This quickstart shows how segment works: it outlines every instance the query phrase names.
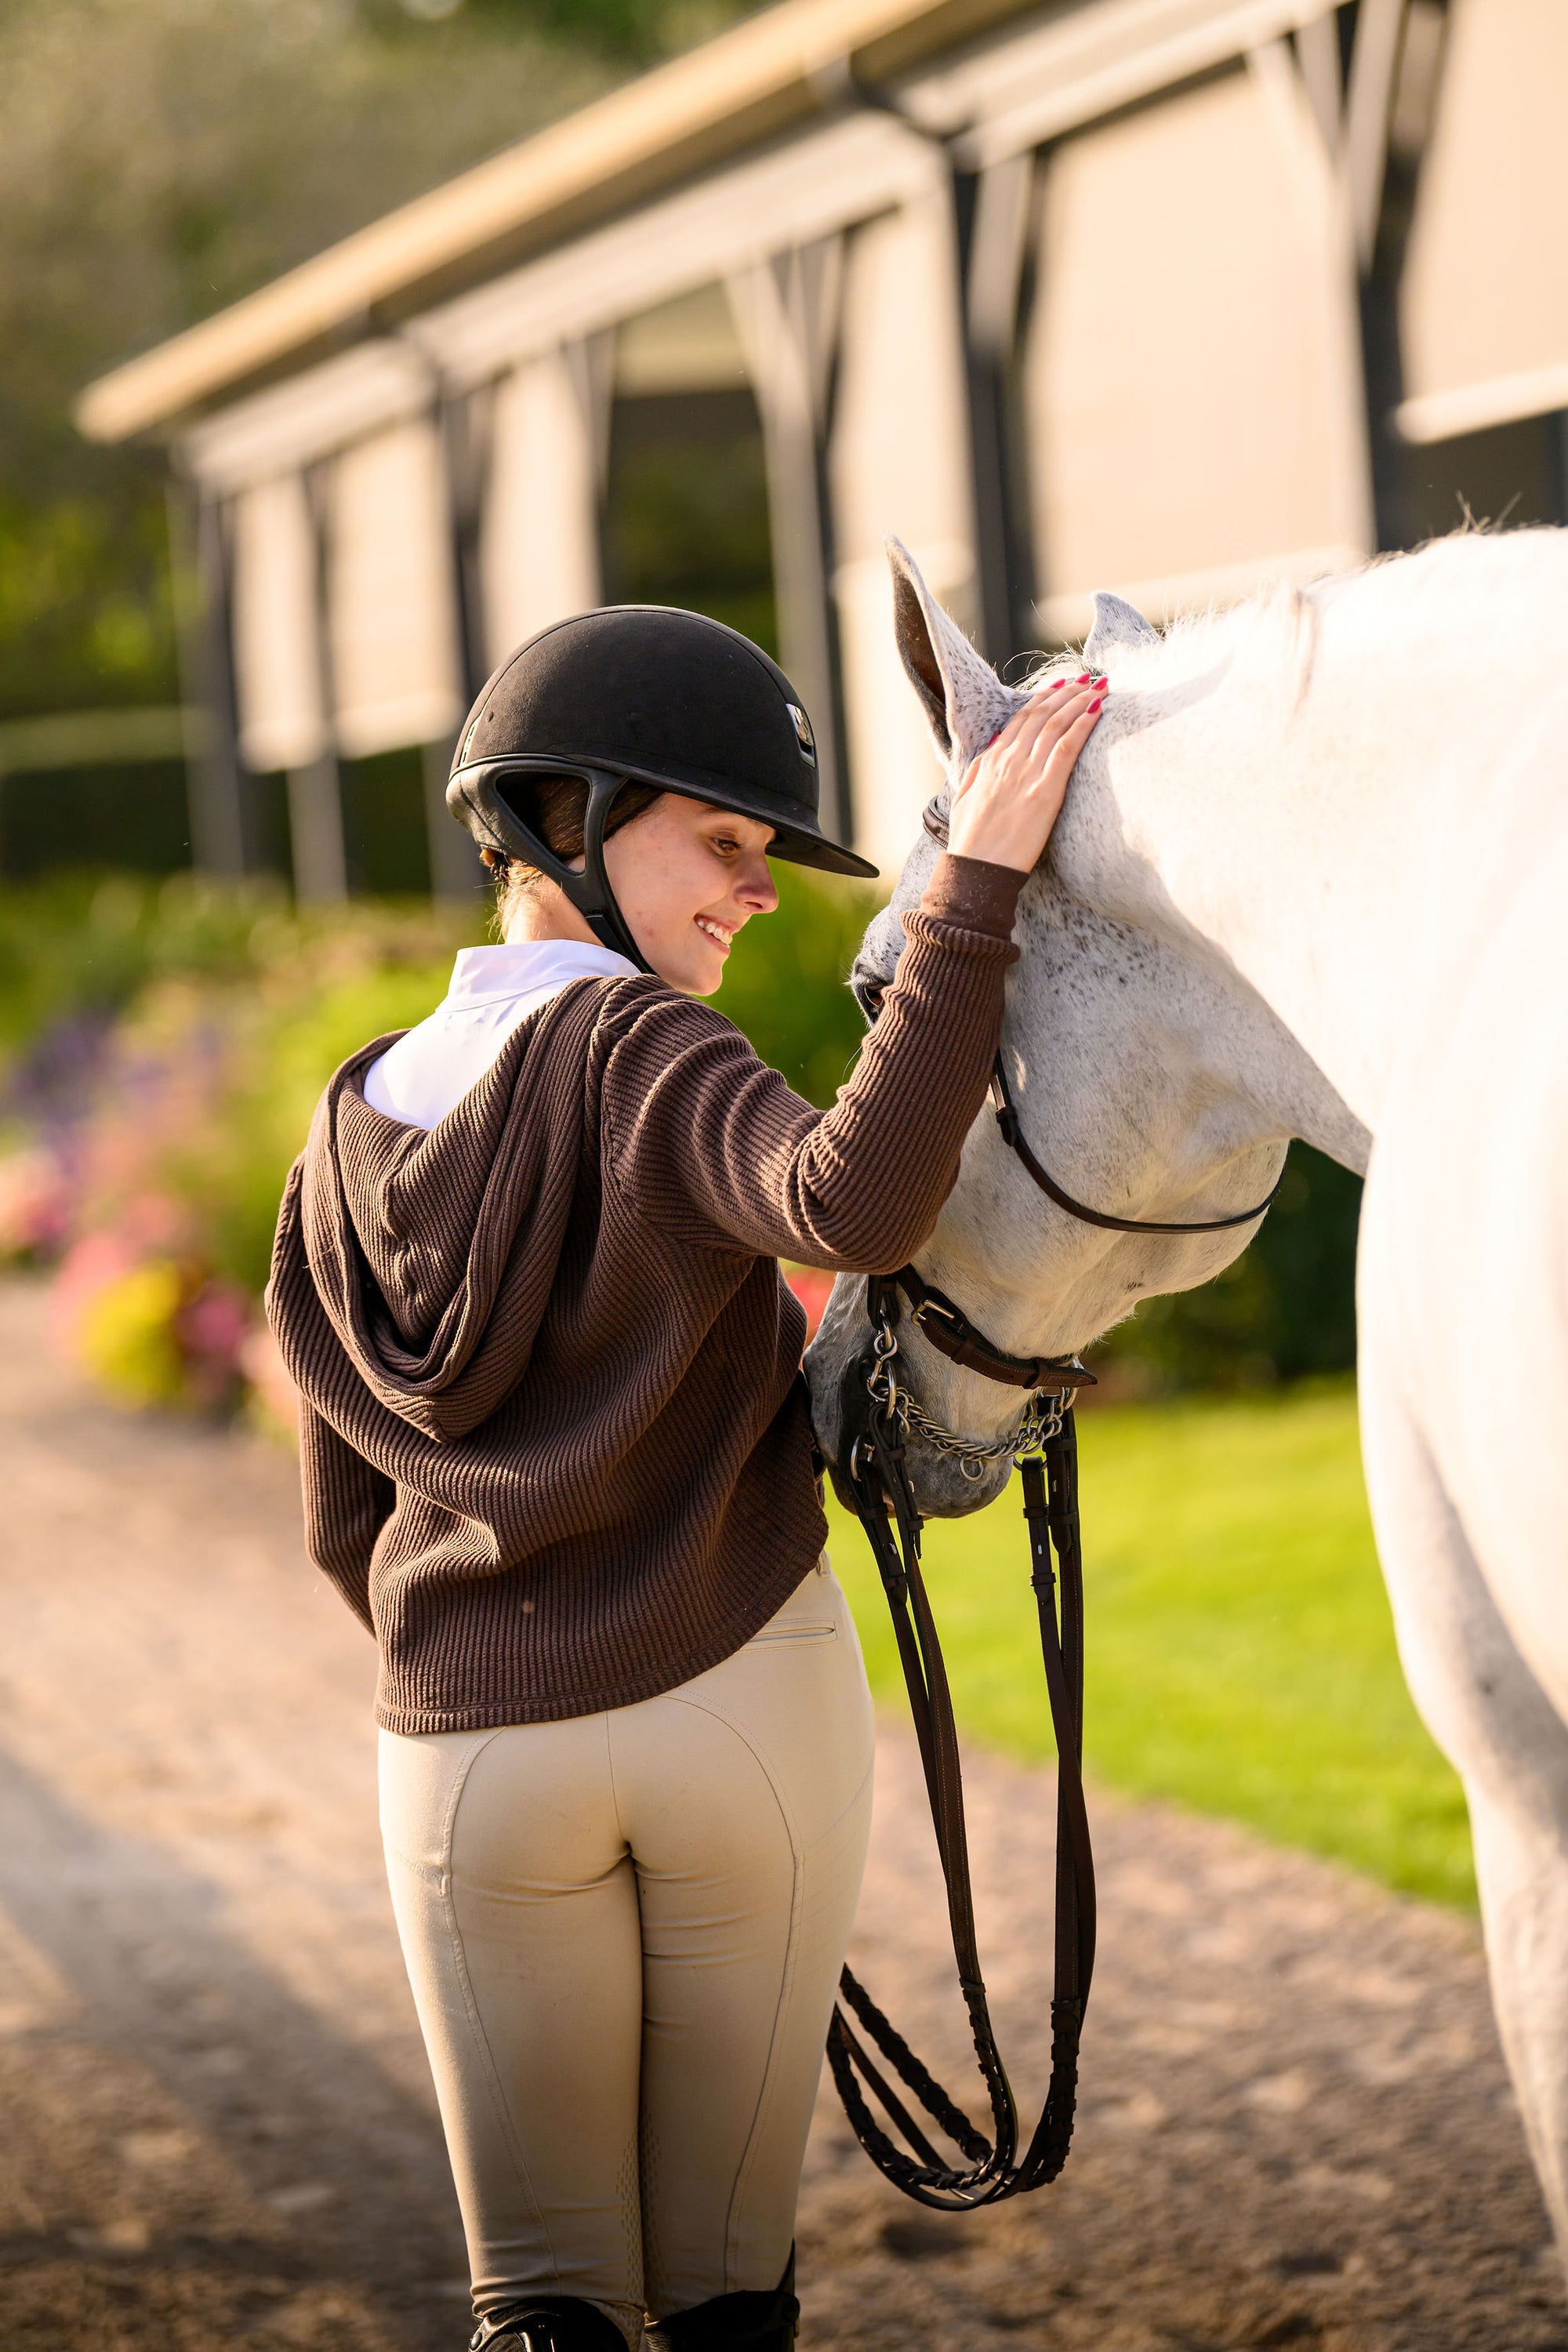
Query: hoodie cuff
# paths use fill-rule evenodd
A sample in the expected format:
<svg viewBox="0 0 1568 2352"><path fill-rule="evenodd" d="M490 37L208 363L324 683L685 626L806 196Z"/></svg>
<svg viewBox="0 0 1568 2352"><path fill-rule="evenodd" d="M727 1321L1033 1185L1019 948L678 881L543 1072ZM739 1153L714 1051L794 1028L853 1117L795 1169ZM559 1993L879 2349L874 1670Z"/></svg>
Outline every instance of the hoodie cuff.
<svg viewBox="0 0 1568 2352"><path fill-rule="evenodd" d="M1019 895L1028 876L1017 869L943 851L939 856L924 888L920 911L930 918L1005 940L1011 940Z"/></svg>

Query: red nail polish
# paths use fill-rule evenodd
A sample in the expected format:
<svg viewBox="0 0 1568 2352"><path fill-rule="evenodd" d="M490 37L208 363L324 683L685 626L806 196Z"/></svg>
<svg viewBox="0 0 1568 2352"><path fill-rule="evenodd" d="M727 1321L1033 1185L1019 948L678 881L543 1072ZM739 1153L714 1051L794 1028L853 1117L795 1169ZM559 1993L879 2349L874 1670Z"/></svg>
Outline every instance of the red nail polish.
<svg viewBox="0 0 1568 2352"><path fill-rule="evenodd" d="M1062 689L1066 683L1065 679L1058 678L1047 690L1053 693Z"/></svg>
<svg viewBox="0 0 1568 2352"><path fill-rule="evenodd" d="M1088 715L1094 716L1098 714L1103 706L1103 696L1090 703Z"/></svg>
<svg viewBox="0 0 1568 2352"><path fill-rule="evenodd" d="M1091 673L1081 673L1076 682L1079 685L1092 683Z"/></svg>

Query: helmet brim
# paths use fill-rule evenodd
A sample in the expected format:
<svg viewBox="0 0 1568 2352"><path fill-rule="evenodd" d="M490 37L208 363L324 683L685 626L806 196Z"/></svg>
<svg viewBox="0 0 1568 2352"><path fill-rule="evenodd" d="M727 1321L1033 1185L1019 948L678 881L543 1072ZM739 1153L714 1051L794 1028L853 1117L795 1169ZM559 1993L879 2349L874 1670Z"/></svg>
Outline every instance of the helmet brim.
<svg viewBox="0 0 1568 2352"><path fill-rule="evenodd" d="M774 829L767 854L806 867L864 880L879 879L878 866L831 839L804 813L798 802L770 794L704 771L672 767L650 768L630 761L584 760L564 751L558 756L534 753L524 758L500 757L466 763L453 770L447 794L449 807L464 820L489 795L460 791L465 778L475 779L479 771L489 770L493 780L508 771L536 773L553 768L568 775L586 767L612 770L624 778L751 817ZM499 799L496 782L487 780Z"/></svg>

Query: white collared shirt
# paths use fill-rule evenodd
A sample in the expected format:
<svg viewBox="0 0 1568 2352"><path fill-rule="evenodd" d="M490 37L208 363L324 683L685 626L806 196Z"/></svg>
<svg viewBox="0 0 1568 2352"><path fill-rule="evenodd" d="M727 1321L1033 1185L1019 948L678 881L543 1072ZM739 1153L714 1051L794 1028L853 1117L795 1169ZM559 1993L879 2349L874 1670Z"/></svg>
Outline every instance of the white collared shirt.
<svg viewBox="0 0 1568 2352"><path fill-rule="evenodd" d="M437 1008L372 1065L363 1082L364 1098L374 1108L403 1123L431 1129L485 1074L519 1024L576 979L636 977L637 967L626 958L597 944L567 940L550 940L466 949L458 953L447 993Z"/></svg>

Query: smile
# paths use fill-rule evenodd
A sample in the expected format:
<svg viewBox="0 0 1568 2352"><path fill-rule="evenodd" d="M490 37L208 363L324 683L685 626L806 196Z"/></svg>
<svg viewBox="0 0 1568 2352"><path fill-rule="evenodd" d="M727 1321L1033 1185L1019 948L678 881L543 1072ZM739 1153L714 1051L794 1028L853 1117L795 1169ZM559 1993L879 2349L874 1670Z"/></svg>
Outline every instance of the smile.
<svg viewBox="0 0 1568 2352"><path fill-rule="evenodd" d="M734 933L713 919L700 915L694 919L699 929L726 950L731 947Z"/></svg>

